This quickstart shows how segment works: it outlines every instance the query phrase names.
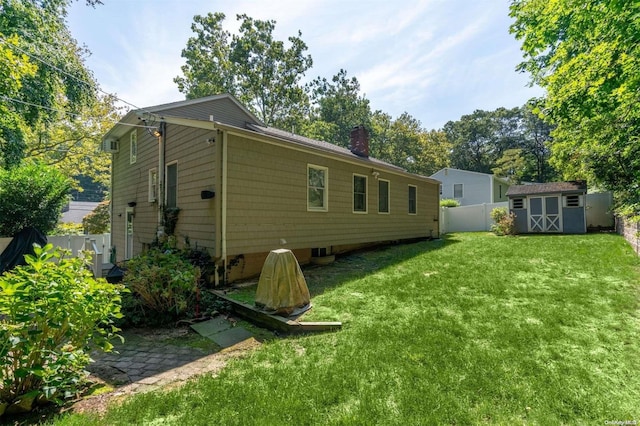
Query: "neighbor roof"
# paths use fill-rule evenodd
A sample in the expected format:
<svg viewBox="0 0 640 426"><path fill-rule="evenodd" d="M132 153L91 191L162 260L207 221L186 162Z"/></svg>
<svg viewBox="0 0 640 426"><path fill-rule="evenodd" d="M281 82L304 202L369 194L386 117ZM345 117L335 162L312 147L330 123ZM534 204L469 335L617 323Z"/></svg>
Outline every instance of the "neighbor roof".
<svg viewBox="0 0 640 426"><path fill-rule="evenodd" d="M510 186L506 194L508 196L555 193L579 192L582 193L586 192L587 188L586 182L582 181L569 181L565 182L555 182L525 185L516 185Z"/></svg>

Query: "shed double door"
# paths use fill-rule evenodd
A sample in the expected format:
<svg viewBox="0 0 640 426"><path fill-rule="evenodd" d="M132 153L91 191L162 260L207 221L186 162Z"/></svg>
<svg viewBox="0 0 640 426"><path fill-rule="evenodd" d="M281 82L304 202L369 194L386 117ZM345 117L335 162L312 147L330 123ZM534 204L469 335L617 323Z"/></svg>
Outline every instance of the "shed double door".
<svg viewBox="0 0 640 426"><path fill-rule="evenodd" d="M539 196L529 197L529 213L528 224L529 232L562 232L562 225L561 204L560 195L552 195L548 196Z"/></svg>

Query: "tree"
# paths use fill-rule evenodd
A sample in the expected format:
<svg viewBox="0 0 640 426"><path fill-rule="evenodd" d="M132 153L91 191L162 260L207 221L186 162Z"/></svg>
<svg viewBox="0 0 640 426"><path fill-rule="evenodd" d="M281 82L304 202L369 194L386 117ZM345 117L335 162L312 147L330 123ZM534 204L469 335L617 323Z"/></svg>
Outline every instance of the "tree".
<svg viewBox="0 0 640 426"><path fill-rule="evenodd" d="M288 38L289 48L285 47L285 42L273 38L276 21L271 20L267 21L256 20L245 15L237 15L237 20L241 22L238 34L233 35L221 27L226 16L222 13L209 14L205 16L196 15L191 28L195 35L188 40L187 46L182 52L182 57L186 59L186 64L181 67L184 76L174 78L179 90L191 99L221 93L229 93L234 95L262 120L265 124L286 128L300 120L300 110L304 111L308 102L305 91L300 82L305 73L312 65L311 55L304 55L308 47L301 38L301 32Z"/></svg>
<svg viewBox="0 0 640 426"><path fill-rule="evenodd" d="M496 159L500 155L496 155L497 149L496 142L497 124L491 111L476 110L472 114L462 116L460 120L456 121L450 121L445 124L444 129L448 139L453 145L451 156L451 162L453 167L465 170L489 173Z"/></svg>
<svg viewBox="0 0 640 426"><path fill-rule="evenodd" d="M19 61L6 60L7 54L3 52L4 62L9 62L10 71L1 73L0 87L5 88L11 96L7 95L3 98L5 118L0 121L0 137L4 154L0 160L6 166L16 165L24 155L26 127L43 126L53 123L68 113L77 114L84 107L93 103L96 97L97 85L90 72L84 67L83 58L87 51L79 47L68 30L64 19L70 0L4 0L1 6L0 21L0 42L3 46L3 51L11 49L14 57L21 57ZM19 78L14 80L16 74Z"/></svg>
<svg viewBox="0 0 640 426"><path fill-rule="evenodd" d="M640 210L640 111L637 107L640 101L640 3L631 1L603 0L541 2L529 0L514 0L510 7L510 16L515 19L510 31L521 41L524 60L518 69L531 73L531 82L546 89L547 95L542 114L546 120L557 127L553 130L552 163L562 171L565 178L588 178L592 184L606 186Z"/></svg>
<svg viewBox="0 0 640 426"><path fill-rule="evenodd" d="M514 148L505 150L502 157L496 161L496 165L492 170L496 176L508 178L511 183L515 184L519 184L521 183L526 172L526 161L522 154L524 152L519 148Z"/></svg>
<svg viewBox="0 0 640 426"><path fill-rule="evenodd" d="M350 131L354 126L363 125L368 128L370 127L371 113L369 101L365 96L360 94L360 85L356 77L347 78L347 70L342 69L329 80L318 77L308 85L312 104L309 127L305 130L305 134L311 138L318 127L330 131L323 135L323 140L348 148L350 139Z"/></svg>
<svg viewBox="0 0 640 426"><path fill-rule="evenodd" d="M82 219L82 223L85 233L90 234L101 234L109 231L110 223L110 203L108 200L100 203L92 212L88 214Z"/></svg>
<svg viewBox="0 0 640 426"><path fill-rule="evenodd" d="M54 229L59 219L63 206L68 202L71 185L71 181L58 171L48 166L27 162L8 170L0 169L0 236L12 236L26 227L33 227L45 234Z"/></svg>

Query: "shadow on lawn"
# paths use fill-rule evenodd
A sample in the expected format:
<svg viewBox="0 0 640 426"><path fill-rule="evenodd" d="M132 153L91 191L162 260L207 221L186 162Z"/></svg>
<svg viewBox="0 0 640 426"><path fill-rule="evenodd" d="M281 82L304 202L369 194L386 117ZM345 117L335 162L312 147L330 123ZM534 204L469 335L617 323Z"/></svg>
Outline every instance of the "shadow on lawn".
<svg viewBox="0 0 640 426"><path fill-rule="evenodd" d="M352 280L360 278L380 270L411 259L424 253L441 249L448 245L460 242L455 236L445 235L438 239L411 243L391 244L358 250L336 256L336 261L328 265L305 265L301 267L310 293L312 298ZM232 285L227 294L232 298L250 304L254 303L256 289L258 282L258 278Z"/></svg>

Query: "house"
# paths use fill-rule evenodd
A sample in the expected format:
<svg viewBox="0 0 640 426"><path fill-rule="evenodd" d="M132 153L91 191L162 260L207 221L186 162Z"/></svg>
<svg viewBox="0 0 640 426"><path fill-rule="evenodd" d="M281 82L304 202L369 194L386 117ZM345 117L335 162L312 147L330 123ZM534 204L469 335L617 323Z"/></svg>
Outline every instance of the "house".
<svg viewBox="0 0 640 426"><path fill-rule="evenodd" d="M458 201L461 206L469 205L498 203L507 201L506 193L510 185L508 181L499 178L494 175L452 168L444 168L430 176L442 182L440 193L442 199L454 199Z"/></svg>
<svg viewBox="0 0 640 426"><path fill-rule="evenodd" d="M587 228L586 219L585 201L587 189L586 183L581 181L571 181L567 182L558 182L527 185L515 185L510 187L507 193L510 211L514 213L516 217L515 224L517 233L586 233Z"/></svg>
<svg viewBox="0 0 640 426"><path fill-rule="evenodd" d="M281 248L291 249L300 263L308 263L314 257L323 257L376 243L438 237L438 180L409 173L399 167L368 157L368 132L361 125L351 132L351 150L330 143L309 139L289 132L266 126L233 97L225 94L155 106L130 112L103 136L103 149L112 152L112 244L119 262L146 250L156 237L167 231L163 213L178 214L174 235L180 243L188 239L191 246L207 250L217 264L216 284L258 275L269 251Z"/></svg>

